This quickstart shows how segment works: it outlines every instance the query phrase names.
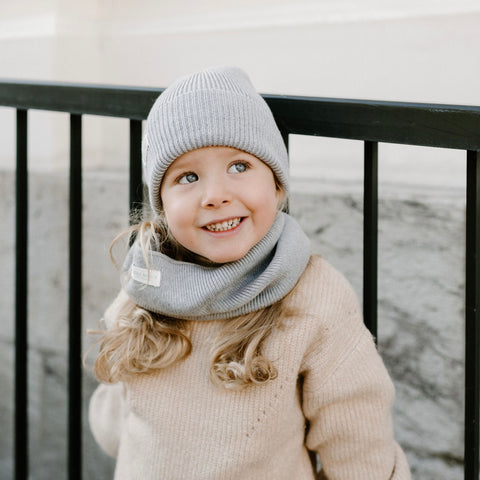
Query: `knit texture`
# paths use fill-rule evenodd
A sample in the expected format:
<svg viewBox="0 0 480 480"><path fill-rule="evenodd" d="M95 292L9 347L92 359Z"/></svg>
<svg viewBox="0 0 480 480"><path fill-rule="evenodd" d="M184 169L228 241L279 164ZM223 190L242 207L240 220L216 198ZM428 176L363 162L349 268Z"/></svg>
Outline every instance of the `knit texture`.
<svg viewBox="0 0 480 480"><path fill-rule="evenodd" d="M278 378L266 384L233 391L214 386L208 376L211 360L211 346L215 337L228 321L191 322L192 354L178 364L153 374L139 376L125 384L99 386L91 400L89 414L92 431L99 444L111 455L117 458L115 480L293 480L311 480L317 478L332 480L410 480L410 475L405 456L393 437L391 413L394 389L371 336L363 324L357 300L348 282L321 257L313 257L294 291L285 301L296 310L295 316L283 319L283 327L274 330L264 345L264 355L273 361L278 370ZM127 294L122 292L106 313L105 320L110 328L121 313L118 309ZM323 469L321 474L314 474L306 447L319 453ZM306 418L310 426L305 432Z"/></svg>
<svg viewBox="0 0 480 480"><path fill-rule="evenodd" d="M149 189L150 202L153 209L157 213L161 210L160 189L164 174L173 161L186 152L203 147L216 146L233 147L251 154L263 161L271 168L287 194L288 192L288 153L271 111L265 101L255 90L247 75L241 69L233 67L217 67L207 69L179 79L167 88L159 97L148 114L142 146L142 152L144 176Z"/></svg>
<svg viewBox="0 0 480 480"><path fill-rule="evenodd" d="M176 318L200 320L209 320L230 318L252 312L271 305L284 297L293 287L306 267L310 254L310 241L298 224L291 216L279 211L275 220L267 235L243 257L237 261L209 267L187 262L177 261L160 252L149 251L147 267L141 246L138 242L131 248L125 260L122 278L122 286L132 300L137 304L149 310ZM140 271L145 275L134 275Z"/></svg>

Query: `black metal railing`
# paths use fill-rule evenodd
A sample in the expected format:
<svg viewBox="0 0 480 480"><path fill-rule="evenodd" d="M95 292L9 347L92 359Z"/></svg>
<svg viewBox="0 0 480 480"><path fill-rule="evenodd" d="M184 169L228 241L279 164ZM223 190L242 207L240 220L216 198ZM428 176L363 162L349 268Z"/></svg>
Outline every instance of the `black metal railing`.
<svg viewBox="0 0 480 480"><path fill-rule="evenodd" d="M366 325L376 337L377 329L377 279L378 171L378 142L460 149L466 151L467 175L466 200L467 208L465 278L466 282L465 303L466 336L465 379L465 440L464 479L477 480L479 472L479 441L480 249L480 107L298 97L265 95L287 144L289 133L360 140L364 142L364 258L363 305ZM132 209L142 201L141 174L141 140L142 122L162 89L128 88L93 85L0 81L0 105L17 109L16 227L15 400L15 479L22 480L28 478L27 363L27 282L28 274L27 255L28 239L27 216L28 210L27 113L30 108L70 113L70 190L69 343L68 467L69 480L81 479L81 326L82 280L81 276L82 226L81 217L82 195L82 115L87 114L130 119L130 205Z"/></svg>

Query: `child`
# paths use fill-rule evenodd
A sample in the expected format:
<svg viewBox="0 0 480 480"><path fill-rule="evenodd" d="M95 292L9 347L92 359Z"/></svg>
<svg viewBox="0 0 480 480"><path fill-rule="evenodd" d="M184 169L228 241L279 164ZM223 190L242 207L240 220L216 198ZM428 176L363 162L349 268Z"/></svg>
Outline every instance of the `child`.
<svg viewBox="0 0 480 480"><path fill-rule="evenodd" d="M355 295L346 280L321 257L310 255L309 241L297 223L281 210L289 190L287 152L270 110L241 69L224 67L209 69L175 81L158 99L148 116L143 144L143 167L155 220L137 225L135 244L130 248L123 267L121 292L103 316L107 327L94 370L101 383L91 399L89 417L93 435L106 452L117 459L115 480L232 479L304 480L318 478L333 480L403 480L411 478L405 457L393 437L390 409L395 391L362 319ZM322 471L315 473L308 451L318 454Z"/></svg>

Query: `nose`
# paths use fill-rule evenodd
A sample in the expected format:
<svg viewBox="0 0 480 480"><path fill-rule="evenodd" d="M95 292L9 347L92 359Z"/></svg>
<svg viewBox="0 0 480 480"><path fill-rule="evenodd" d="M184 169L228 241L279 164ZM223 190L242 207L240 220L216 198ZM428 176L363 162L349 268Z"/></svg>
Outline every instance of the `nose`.
<svg viewBox="0 0 480 480"><path fill-rule="evenodd" d="M225 183L217 180L206 183L204 186L202 201L202 208L218 208L230 204L231 200L231 193Z"/></svg>

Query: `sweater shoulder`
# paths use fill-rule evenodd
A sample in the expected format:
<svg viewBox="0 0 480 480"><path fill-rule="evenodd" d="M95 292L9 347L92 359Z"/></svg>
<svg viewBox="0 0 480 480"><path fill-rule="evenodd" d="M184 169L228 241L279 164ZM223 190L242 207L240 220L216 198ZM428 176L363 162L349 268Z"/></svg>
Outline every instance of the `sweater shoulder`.
<svg viewBox="0 0 480 480"><path fill-rule="evenodd" d="M319 255L312 255L304 272L297 283L290 296L290 305L295 308L299 309L306 315L319 315L331 314L349 311L356 314L359 313L359 304L357 296L351 285L344 275L332 265L323 257Z"/></svg>
<svg viewBox="0 0 480 480"><path fill-rule="evenodd" d="M320 362L324 367L323 372L332 371L344 355L348 354L362 338L371 337L363 322L363 317L356 293L344 275L335 268L324 258L320 256L312 256L305 271L290 296L287 306L294 312L289 323L292 329L304 332L305 343L303 352L305 368L311 368L316 363Z"/></svg>
<svg viewBox="0 0 480 480"><path fill-rule="evenodd" d="M303 283L311 282L317 285L320 283L335 281L344 281L348 286L348 282L342 273L329 262L326 258L321 255L316 254L312 254L309 259L307 266L304 271L299 280Z"/></svg>

